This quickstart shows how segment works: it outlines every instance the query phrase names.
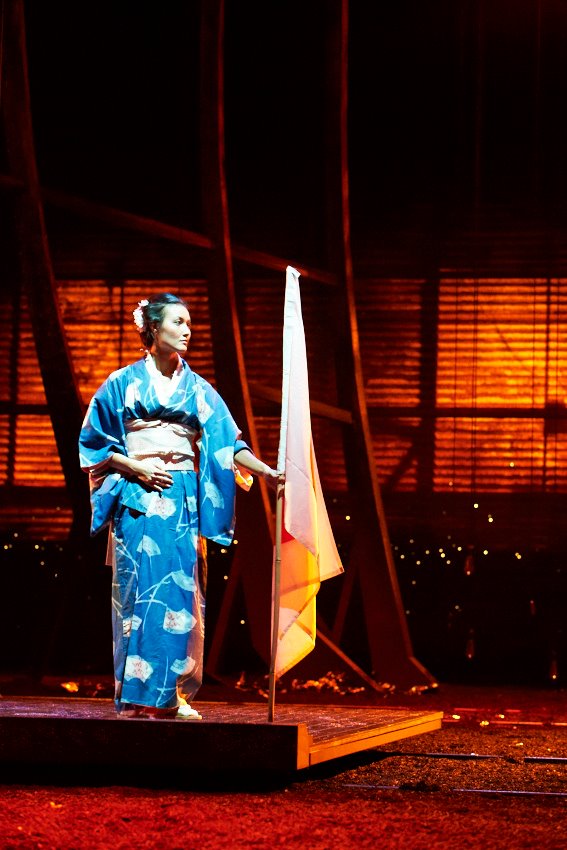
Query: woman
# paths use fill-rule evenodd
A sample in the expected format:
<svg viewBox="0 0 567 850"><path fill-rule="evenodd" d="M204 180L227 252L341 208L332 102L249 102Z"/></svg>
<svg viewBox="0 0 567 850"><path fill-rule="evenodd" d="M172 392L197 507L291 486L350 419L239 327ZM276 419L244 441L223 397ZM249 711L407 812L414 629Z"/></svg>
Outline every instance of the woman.
<svg viewBox="0 0 567 850"><path fill-rule="evenodd" d="M140 302L133 315L146 351L145 357L111 374L90 402L79 440L81 467L90 474L92 514L91 535L109 524L109 562L113 568L113 611L115 702L120 716L176 716L188 719L201 719L189 703L201 684L203 671L204 599L198 569L202 537L227 546L233 540L235 480L249 488L251 472L275 481L277 472L252 455L222 399L209 383L192 371L183 359L191 337L190 314L184 301L168 292Z"/></svg>

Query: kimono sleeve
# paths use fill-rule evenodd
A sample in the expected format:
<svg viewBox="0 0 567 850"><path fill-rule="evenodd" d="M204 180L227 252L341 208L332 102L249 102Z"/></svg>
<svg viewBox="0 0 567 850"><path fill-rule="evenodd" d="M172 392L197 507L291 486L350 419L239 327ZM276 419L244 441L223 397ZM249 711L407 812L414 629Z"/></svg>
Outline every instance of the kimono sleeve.
<svg viewBox="0 0 567 850"><path fill-rule="evenodd" d="M90 402L79 437L79 454L81 467L89 474L90 494L92 514L90 534L95 534L109 524L127 480L109 466L111 457L114 453L127 454L122 419L123 404L118 381L108 379L101 387Z"/></svg>
<svg viewBox="0 0 567 850"><path fill-rule="evenodd" d="M199 479L199 514L200 532L203 536L223 545L228 545L232 541L234 533L235 489L234 458L235 448L241 449L249 447L241 438L241 433L223 399L208 383L202 379L196 384L197 410L201 429Z"/></svg>
<svg viewBox="0 0 567 850"><path fill-rule="evenodd" d="M124 405L119 388L119 380L110 378L99 388L90 403L81 430L79 440L79 452L81 468L89 472L102 472L108 464L113 453L127 454L122 416Z"/></svg>

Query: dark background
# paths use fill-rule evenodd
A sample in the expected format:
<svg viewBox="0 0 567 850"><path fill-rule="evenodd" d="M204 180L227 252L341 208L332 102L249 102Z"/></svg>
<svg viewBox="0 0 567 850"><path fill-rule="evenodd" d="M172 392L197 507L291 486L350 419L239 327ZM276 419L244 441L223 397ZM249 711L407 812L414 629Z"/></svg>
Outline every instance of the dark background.
<svg viewBox="0 0 567 850"><path fill-rule="evenodd" d="M567 4L561 0L452 0L427 3L404 0L394 3L350 3L348 133L353 256L356 274L399 273L399 255L419 269L449 240L482 233L488 244L505 230L520 256L525 233L545 234L534 250L541 273L565 274L562 250L546 245L545 232L562 232L567 224L567 54ZM200 207L199 122L199 15L196 3L99 2L87 3L29 1L25 4L32 113L41 185L198 231L203 230ZM226 5L225 61L226 161L232 237L237 242L323 268L326 264L325 170L321 153L326 143L324 41L326 2L231 2ZM417 537L410 526L396 527L393 543L416 656L441 679L561 683L566 599L564 553L561 544L541 542L518 564L513 539L467 577L461 568L448 572L439 558L417 588L411 559L435 542L435 531ZM7 668L41 673L108 670L110 657L105 624L109 574L91 567L104 550L99 540L89 544L88 552L70 551L66 544L5 538L5 593L15 602L3 624ZM55 252L65 240L64 223L48 212L48 230ZM213 622L224 570L219 568L210 589L209 615ZM365 663L365 649L354 618L350 631L353 654ZM34 599L23 603L22 563L34 587ZM321 611L332 610L335 590L321 593ZM556 502L555 527L563 527L562 502ZM348 559L348 534L338 538ZM235 638L235 656L248 650ZM226 557L213 549L212 561Z"/></svg>
<svg viewBox="0 0 567 850"><path fill-rule="evenodd" d="M361 251L378 231L419 226L433 234L470 223L475 215L506 214L510 220L563 220L566 194L565 49L566 8L562 0L421 3L404 0L396 4L351 4L349 12L349 168L355 261L368 259ZM32 107L39 169L43 184L199 230L198 83L199 66L198 11L196 3L172 2L159 9L149 3L39 3L26 3ZM321 151L326 142L322 111L326 95L323 56L327 9L323 0L275 2L226 3L225 88L228 189L234 240L301 257L301 261L322 260L324 176Z"/></svg>

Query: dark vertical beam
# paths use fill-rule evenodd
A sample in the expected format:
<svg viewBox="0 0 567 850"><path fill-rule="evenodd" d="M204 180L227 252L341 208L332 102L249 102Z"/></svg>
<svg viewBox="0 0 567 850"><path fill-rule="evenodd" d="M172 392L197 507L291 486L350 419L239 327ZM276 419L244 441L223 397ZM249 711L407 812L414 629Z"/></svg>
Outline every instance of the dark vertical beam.
<svg viewBox="0 0 567 850"><path fill-rule="evenodd" d="M78 466L76 442L83 415L83 409L59 309L40 192L33 139L25 36L23 0L2 0L4 35L1 104L6 151L10 175L23 186L13 197L22 285L27 296L38 359L58 450L70 499L75 511L75 520L85 521L88 514L88 482Z"/></svg>
<svg viewBox="0 0 567 850"><path fill-rule="evenodd" d="M213 353L217 386L252 448L257 454L258 445L242 345L234 278L225 167L224 108L224 0L201 0L201 84L200 99L201 127L200 131L201 155L202 205L206 235L211 238L214 246L208 254L208 276ZM250 492L237 500L237 534L239 545L234 551L233 564L216 628L208 655L208 672L216 673L222 662L223 648L229 639L228 626L237 583L242 581L248 615L247 619L254 648L267 662L269 655L271 604L271 569L273 545L272 513L265 483L257 479Z"/></svg>
<svg viewBox="0 0 567 850"><path fill-rule="evenodd" d="M421 440L421 447L417 454L420 459L417 472L417 489L426 499L428 494L434 492L434 469L436 416L436 385L438 346L439 276L434 271L424 283L420 303L420 407L422 411L419 432L415 439Z"/></svg>
<svg viewBox="0 0 567 850"><path fill-rule="evenodd" d="M13 486L15 478L17 431L18 374L19 352L19 343L21 328L21 290L19 286L14 286L11 295L11 307L12 311L11 332L10 369L10 379L9 400L10 398L8 449L7 482L9 486ZM17 281L20 273L16 268L16 256L6 257L5 267L7 272L7 280ZM13 229L10 225L8 239L13 236Z"/></svg>
<svg viewBox="0 0 567 850"><path fill-rule="evenodd" d="M414 658L397 579L384 508L376 474L363 380L350 237L348 148L348 0L335 0L329 7L329 19L327 53L327 125L325 134L327 162L327 205L330 261L342 279L341 295L335 299L337 341L337 374L340 406L352 409L355 433L345 434L345 456L350 493L354 500L355 530L349 565L350 571L355 569L361 586L368 642L374 676L380 680L393 682L400 686L432 685L433 678Z"/></svg>

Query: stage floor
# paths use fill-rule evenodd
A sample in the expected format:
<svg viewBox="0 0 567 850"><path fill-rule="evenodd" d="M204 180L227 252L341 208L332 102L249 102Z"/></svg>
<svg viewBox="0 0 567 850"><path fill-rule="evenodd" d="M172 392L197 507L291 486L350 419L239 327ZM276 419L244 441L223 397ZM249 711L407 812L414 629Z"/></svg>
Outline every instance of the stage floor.
<svg viewBox="0 0 567 850"><path fill-rule="evenodd" d="M265 770L271 750L257 756L258 771L224 775L222 742L213 739L214 726L229 733L232 744L249 729L252 737L237 744L249 765L252 759L246 748L253 741L257 753L266 742L259 729L266 724L266 702L253 701L236 689L206 687L196 705L205 713L206 721L189 724L178 721L116 721L109 700L86 693L61 698L58 693L23 692L25 681L0 681L0 847L100 850L141 847L180 848L188 835L201 850L224 848L374 848L409 847L419 850L462 848L473 850L564 850L567 846L567 691L557 687L532 688L444 685L426 694L386 694L380 703L374 694L349 695L300 705L296 694L281 695L276 706L277 727L303 722L316 745L316 724L331 712L331 727L339 723L338 741L346 731L341 722L344 715L363 721L386 715L386 723L376 725L397 734L393 721L401 708L406 716L445 713L442 730L414 734L344 758L332 758L312 768L297 769L297 748L291 748L294 767L284 777ZM44 759L59 752L50 737L59 740L59 751L66 749L66 770L55 770ZM10 746L13 759L26 752L28 765L9 765ZM205 744L211 748L205 760L199 741L206 733ZM98 754L94 734L107 736ZM117 763L100 770L92 767L114 758ZM76 683L94 690L99 680ZM115 736L113 754L105 727ZM373 699L374 703L352 705L352 700ZM143 769L151 757L159 767ZM205 764L206 776L192 770ZM41 687L61 687L58 679ZM81 769L85 753L92 762ZM79 722L83 739L72 726ZM50 724L39 733L39 723ZM161 742L163 753L155 755Z"/></svg>
<svg viewBox="0 0 567 850"><path fill-rule="evenodd" d="M5 697L0 702L0 770L4 776L17 764L20 769L26 766L80 768L128 765L132 768L181 769L188 767L202 774L231 773L290 773L409 737L441 729L443 711L325 705L277 705L274 723L267 722L267 705L255 703L194 702L203 716L203 721L136 719L117 718L112 700L63 697Z"/></svg>

